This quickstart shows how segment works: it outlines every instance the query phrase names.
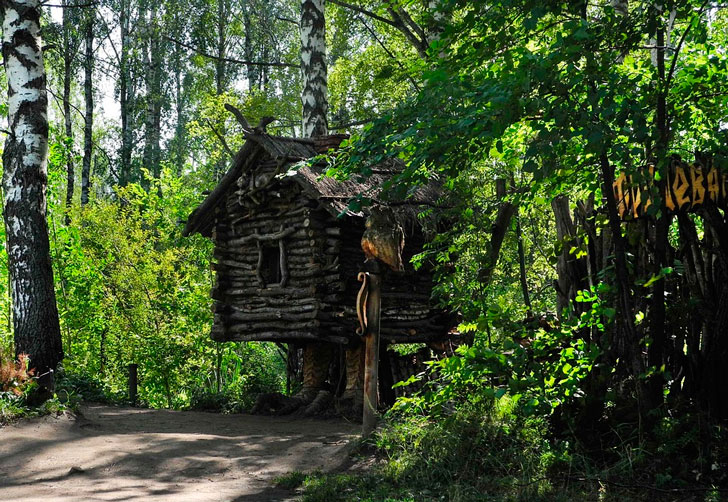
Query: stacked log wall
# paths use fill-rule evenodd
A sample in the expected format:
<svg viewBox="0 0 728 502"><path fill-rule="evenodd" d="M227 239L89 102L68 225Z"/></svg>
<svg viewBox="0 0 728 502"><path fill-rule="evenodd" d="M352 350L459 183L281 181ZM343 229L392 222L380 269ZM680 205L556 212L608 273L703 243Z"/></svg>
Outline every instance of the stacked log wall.
<svg viewBox="0 0 728 502"><path fill-rule="evenodd" d="M347 338L322 331L320 315L325 297L333 290L342 288L336 268L330 266L335 257L329 252L331 259L327 260L326 249L337 250L331 244L316 207L316 202L305 196L296 183L274 181L251 197L251 193L257 186L250 187L245 178L241 178L239 190L230 192L225 199L225 208L219 208L214 232L216 284L213 290L214 312L213 339L220 341L266 341L297 342L317 340L346 344ZM282 236L285 266L284 285L261 284L258 242L277 242L276 236ZM267 183L278 168L274 161L263 162L249 174Z"/></svg>
<svg viewBox="0 0 728 502"><path fill-rule="evenodd" d="M428 342L444 338L448 331L450 319L432 305L431 294L433 283L432 273L425 267L416 272L410 262L412 256L422 250L424 243L423 237L413 230L407 237L403 258L405 265L405 271L401 273L387 271L383 281L381 334L385 343L407 343ZM322 328L336 334L350 335L356 331L358 324L355 308L356 297L361 285L357 277L365 258L360 244L364 229L364 220L350 217L336 220L336 239L328 238L340 249L338 266L343 286L341 290L327 296L321 311Z"/></svg>
<svg viewBox="0 0 728 502"><path fill-rule="evenodd" d="M358 343L355 301L361 284L357 279L364 257L360 243L364 228L364 218L334 218L321 203L303 191L294 180L275 178L288 165L263 156L253 161L237 182L237 189L231 190L216 211L214 231L216 284L213 290L214 314L213 339L220 341L253 341L303 342L307 340L328 341L352 346ZM432 275L426 266L416 272L410 263L411 256L422 249L424 241L417 229L408 229L404 254L406 269L403 273L387 272L383 283L382 302L382 335L384 343L408 343L427 342L444 338L449 328L449 319L431 305ZM276 243L276 237L282 237L286 272L285 285L261 285L258 242Z"/></svg>

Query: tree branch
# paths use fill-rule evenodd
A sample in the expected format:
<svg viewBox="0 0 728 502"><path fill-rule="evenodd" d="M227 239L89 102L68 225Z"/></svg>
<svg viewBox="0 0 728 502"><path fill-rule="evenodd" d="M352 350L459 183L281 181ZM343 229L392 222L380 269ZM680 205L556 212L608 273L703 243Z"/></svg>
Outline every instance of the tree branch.
<svg viewBox="0 0 728 502"><path fill-rule="evenodd" d="M225 139L219 131L215 128L213 123L208 119L206 119L207 124L219 140L224 148L231 158L236 158L234 153L227 143Z"/></svg>
<svg viewBox="0 0 728 502"><path fill-rule="evenodd" d="M374 119L367 119L365 120L356 121L342 124L334 124L329 126L329 129L334 130L339 130L346 129L350 127L358 126L363 125L370 123L374 121Z"/></svg>
<svg viewBox="0 0 728 502"><path fill-rule="evenodd" d="M278 67L300 68L301 65L281 62L260 62L241 60L231 58L215 56L205 52L193 46L163 34L164 38L172 42L190 50L206 58L236 64L255 66Z"/></svg>
<svg viewBox="0 0 728 502"><path fill-rule="evenodd" d="M245 118L241 111L234 106L227 102L224 106L226 110L233 114L246 133L252 133L253 129Z"/></svg>
<svg viewBox="0 0 728 502"><path fill-rule="evenodd" d="M668 74L666 78L664 91L667 95L676 66L678 56L680 52L682 46L692 26L691 22L686 28L681 37L676 47ZM705 0L701 6L696 14L697 16L701 16L707 6L710 2L710 0Z"/></svg>
<svg viewBox="0 0 728 502"><path fill-rule="evenodd" d="M300 24L299 22L293 19L288 18L280 16L276 16L276 18L275 19L293 24L297 26L301 25Z"/></svg>
<svg viewBox="0 0 728 502"><path fill-rule="evenodd" d="M94 7L99 5L99 2L93 2L82 4L67 5L59 4L52 4L41 2L41 6L45 7L64 8L77 8Z"/></svg>
<svg viewBox="0 0 728 502"><path fill-rule="evenodd" d="M326 0L327 3L331 3L339 6L365 15L379 21L399 29L399 25L396 22L365 9L352 4L347 3L340 0Z"/></svg>
<svg viewBox="0 0 728 502"><path fill-rule="evenodd" d="M378 44L380 45L387 55L397 63L400 68L406 71L406 68L403 63L399 61L396 57L384 44L376 34L373 29L372 30L363 18L357 17ZM408 79L411 83L416 91L420 92L420 88L412 77L408 75Z"/></svg>
<svg viewBox="0 0 728 502"><path fill-rule="evenodd" d="M404 34L404 35L414 47L422 58L426 58L426 47L424 47L422 42L417 36L408 26L401 16L390 7L387 10L395 21L394 25L398 30Z"/></svg>

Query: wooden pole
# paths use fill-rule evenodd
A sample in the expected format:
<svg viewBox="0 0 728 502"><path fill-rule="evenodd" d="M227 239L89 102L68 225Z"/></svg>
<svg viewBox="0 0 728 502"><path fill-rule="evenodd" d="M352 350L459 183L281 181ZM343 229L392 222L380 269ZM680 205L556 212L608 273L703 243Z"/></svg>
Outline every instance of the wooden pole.
<svg viewBox="0 0 728 502"><path fill-rule="evenodd" d="M129 399L132 405L135 406L137 401L138 373L138 364L129 364L128 369L128 389Z"/></svg>
<svg viewBox="0 0 728 502"><path fill-rule="evenodd" d="M381 309L381 268L379 262L375 259L367 259L364 264L364 269L368 274L368 294L366 306L366 314L367 322L365 340L364 398L362 429L362 435L365 439L370 436L376 426L378 399L378 369Z"/></svg>

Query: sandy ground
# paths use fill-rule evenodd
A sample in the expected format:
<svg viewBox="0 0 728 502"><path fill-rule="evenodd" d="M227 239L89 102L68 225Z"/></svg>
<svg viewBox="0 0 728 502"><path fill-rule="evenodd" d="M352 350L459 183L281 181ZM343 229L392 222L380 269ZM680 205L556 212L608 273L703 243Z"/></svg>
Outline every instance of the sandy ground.
<svg viewBox="0 0 728 502"><path fill-rule="evenodd" d="M0 429L0 501L118 501L139 500L184 502L233 501L283 501L295 499L292 493L272 486L273 478L292 471L334 470L346 462L351 440L356 437L360 426L340 421L170 411L88 405L82 408L80 417L48 417L26 421Z"/></svg>

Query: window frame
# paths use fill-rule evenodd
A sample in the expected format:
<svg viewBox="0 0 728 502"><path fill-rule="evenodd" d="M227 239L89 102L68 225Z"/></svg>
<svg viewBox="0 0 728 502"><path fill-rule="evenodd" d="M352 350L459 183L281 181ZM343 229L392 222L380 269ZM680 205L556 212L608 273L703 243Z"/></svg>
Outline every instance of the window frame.
<svg viewBox="0 0 728 502"><path fill-rule="evenodd" d="M259 240L257 240L258 252L258 259L256 267L256 275L260 286L264 288L275 287L283 288L287 285L289 274L288 276L287 255L284 239L277 239L278 251L278 272L280 279L278 282L267 282L263 276L262 269L265 262L265 249L275 246L266 246Z"/></svg>

